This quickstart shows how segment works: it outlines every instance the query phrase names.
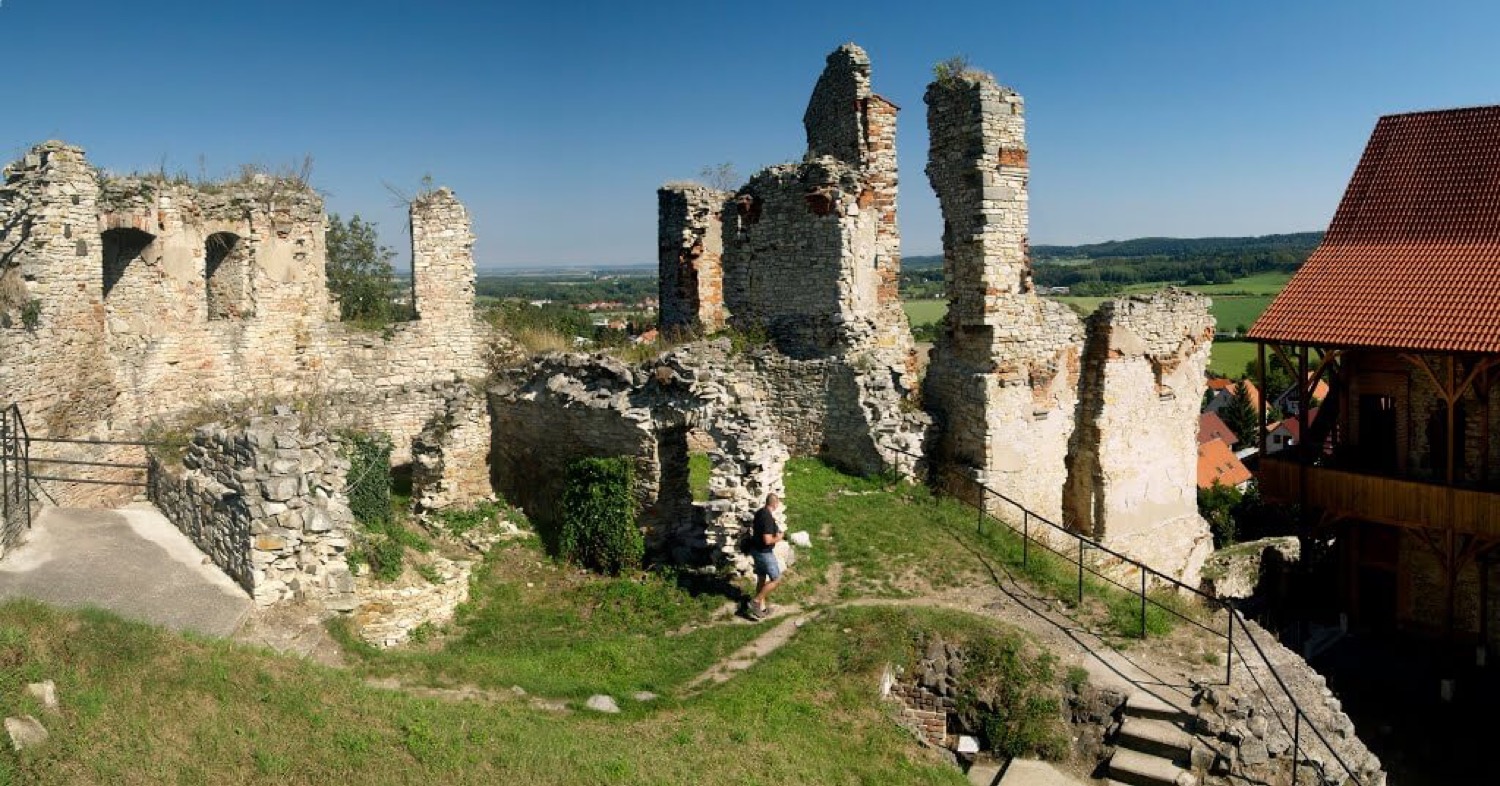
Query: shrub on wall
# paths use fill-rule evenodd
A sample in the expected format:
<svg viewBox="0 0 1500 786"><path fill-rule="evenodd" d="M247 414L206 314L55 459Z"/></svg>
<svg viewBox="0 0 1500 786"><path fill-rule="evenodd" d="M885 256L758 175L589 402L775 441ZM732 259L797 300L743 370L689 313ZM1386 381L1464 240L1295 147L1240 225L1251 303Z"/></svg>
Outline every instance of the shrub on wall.
<svg viewBox="0 0 1500 786"><path fill-rule="evenodd" d="M558 550L564 559L610 574L617 574L623 570L639 567L644 556L644 540L635 520L635 506L633 497L634 475L630 460L623 458L594 458L578 460L568 466L561 506L562 519Z"/></svg>

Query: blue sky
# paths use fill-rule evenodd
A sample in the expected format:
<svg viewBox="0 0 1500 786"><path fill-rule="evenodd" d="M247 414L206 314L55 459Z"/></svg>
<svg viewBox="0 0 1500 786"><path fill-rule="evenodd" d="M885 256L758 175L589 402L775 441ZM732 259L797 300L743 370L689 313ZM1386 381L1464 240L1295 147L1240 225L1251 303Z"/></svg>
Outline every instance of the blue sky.
<svg viewBox="0 0 1500 786"><path fill-rule="evenodd" d="M454 188L474 216L481 267L654 262L656 186L667 180L694 177L703 166L731 160L741 174L800 156L804 146L800 118L827 51L853 39L872 54L875 89L900 105L901 223L906 255L940 251L940 218L924 173L927 138L921 95L933 63L959 53L1026 96L1031 150L1033 243L1079 243L1148 235L1202 236L1323 229L1377 117L1385 113L1500 102L1500 4L1479 2L999 2L961 3L668 2L596 3L428 2L0 0L0 51L5 63L0 150L8 160L43 138L61 138L86 148L94 164L110 169L228 174L245 161L280 167L313 156L313 184L325 192L329 211L375 218L391 246L409 245L395 192L414 192L425 175Z"/></svg>

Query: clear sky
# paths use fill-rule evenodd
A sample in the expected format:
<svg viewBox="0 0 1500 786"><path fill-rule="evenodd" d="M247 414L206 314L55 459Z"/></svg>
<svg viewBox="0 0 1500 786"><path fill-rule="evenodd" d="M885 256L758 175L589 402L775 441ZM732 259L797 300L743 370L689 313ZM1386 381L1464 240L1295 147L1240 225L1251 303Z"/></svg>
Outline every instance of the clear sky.
<svg viewBox="0 0 1500 786"><path fill-rule="evenodd" d="M404 213L392 191L414 193L425 175L454 188L475 219L480 267L654 262L657 185L730 160L742 174L802 155L800 118L826 53L847 40L862 44L873 58L875 90L900 105L901 225L906 255L940 251L940 218L923 170L927 143L922 92L935 62L960 53L1024 95L1029 117L1033 243L1078 243L1150 235L1194 236L1291 232L1325 227L1376 117L1385 113L1500 102L1500 2L1155 1L1151 2L707 2L491 2L359 0L0 0L0 153L10 160L36 141L56 137L85 147L94 163L107 169L229 174L243 161L283 167L310 155L329 210L378 220L389 245L407 247Z"/></svg>

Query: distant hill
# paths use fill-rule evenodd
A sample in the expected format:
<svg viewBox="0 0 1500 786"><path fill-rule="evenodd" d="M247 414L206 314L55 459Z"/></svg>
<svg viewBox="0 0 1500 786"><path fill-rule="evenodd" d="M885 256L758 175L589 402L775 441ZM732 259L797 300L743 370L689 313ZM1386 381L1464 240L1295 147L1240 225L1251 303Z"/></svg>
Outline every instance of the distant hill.
<svg viewBox="0 0 1500 786"><path fill-rule="evenodd" d="M1040 263L1053 259L1075 260L1090 259L1161 257L1176 259L1207 257L1229 254L1284 251L1309 253L1322 241L1322 231L1247 237L1223 237L1189 238L1151 237L1072 246L1040 245L1032 247L1033 259Z"/></svg>
<svg viewBox="0 0 1500 786"><path fill-rule="evenodd" d="M1172 260L1203 259L1248 253L1286 252L1305 258L1322 241L1322 231L1245 237L1216 237L1194 238L1149 237L1082 245L1036 245L1031 248L1034 263L1042 265L1057 261L1140 259L1150 257ZM903 269L917 270L942 267L942 255L903 256Z"/></svg>

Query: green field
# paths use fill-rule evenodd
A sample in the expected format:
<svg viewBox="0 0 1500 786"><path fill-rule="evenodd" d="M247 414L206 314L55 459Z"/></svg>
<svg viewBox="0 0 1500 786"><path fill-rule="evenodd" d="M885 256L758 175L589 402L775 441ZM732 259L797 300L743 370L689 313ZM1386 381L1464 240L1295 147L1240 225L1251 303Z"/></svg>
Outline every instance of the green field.
<svg viewBox="0 0 1500 786"><path fill-rule="evenodd" d="M936 324L941 320L946 311L946 300L941 299L904 300L903 306L910 323L914 327L924 324Z"/></svg>

